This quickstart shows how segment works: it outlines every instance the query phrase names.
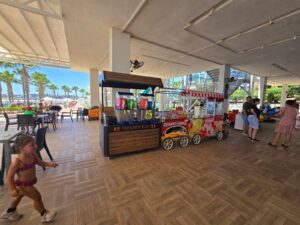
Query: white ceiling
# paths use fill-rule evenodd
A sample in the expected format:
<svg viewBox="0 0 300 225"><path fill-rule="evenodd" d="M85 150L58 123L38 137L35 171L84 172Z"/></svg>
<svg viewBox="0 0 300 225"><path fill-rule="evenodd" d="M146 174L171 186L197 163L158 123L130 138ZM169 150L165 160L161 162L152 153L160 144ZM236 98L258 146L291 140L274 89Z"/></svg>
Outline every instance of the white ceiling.
<svg viewBox="0 0 300 225"><path fill-rule="evenodd" d="M56 62L70 63L70 67L76 70L87 71L91 68L108 69L109 29L113 26L131 34L131 58L141 60L145 62L143 67L135 71L135 73L165 78L176 75L181 75L192 72L216 68L223 64L229 64L236 68L247 71L256 75L268 77L269 84L300 84L300 66L299 62L300 54L300 0L294 0L128 0L0 0L0 36L0 46L12 53L26 54L36 58L52 59ZM41 10L40 14L27 8L17 8L6 2L13 2L30 7ZM62 16L62 20L53 16L54 15ZM22 13L26 15L27 21L22 17Z"/></svg>
<svg viewBox="0 0 300 225"><path fill-rule="evenodd" d="M62 67L69 67L69 56L67 42L65 36L64 26L61 15L61 10L59 0L13 0L15 1L0 0L0 59L26 63L27 62L45 65L52 65Z"/></svg>

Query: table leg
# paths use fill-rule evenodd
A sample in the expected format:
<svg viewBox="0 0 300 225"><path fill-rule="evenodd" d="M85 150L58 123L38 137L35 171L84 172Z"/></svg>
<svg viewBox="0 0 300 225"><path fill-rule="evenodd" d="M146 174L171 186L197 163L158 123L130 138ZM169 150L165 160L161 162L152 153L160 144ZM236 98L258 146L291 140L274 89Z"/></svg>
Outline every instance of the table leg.
<svg viewBox="0 0 300 225"><path fill-rule="evenodd" d="M4 153L4 149L3 147L2 156L2 161L0 175L0 185L4 185L4 179L3 181L5 168L5 163L4 156L5 158Z"/></svg>
<svg viewBox="0 0 300 225"><path fill-rule="evenodd" d="M4 183L5 174L7 174L9 167L11 163L10 145L9 141L5 141L4 143L3 141L3 148L2 163L0 175L0 185L3 185Z"/></svg>
<svg viewBox="0 0 300 225"><path fill-rule="evenodd" d="M5 173L4 172L3 170L3 174L5 174L6 173L7 174L9 167L11 163L11 158L10 145L9 141L5 141L3 144L4 152L5 169Z"/></svg>

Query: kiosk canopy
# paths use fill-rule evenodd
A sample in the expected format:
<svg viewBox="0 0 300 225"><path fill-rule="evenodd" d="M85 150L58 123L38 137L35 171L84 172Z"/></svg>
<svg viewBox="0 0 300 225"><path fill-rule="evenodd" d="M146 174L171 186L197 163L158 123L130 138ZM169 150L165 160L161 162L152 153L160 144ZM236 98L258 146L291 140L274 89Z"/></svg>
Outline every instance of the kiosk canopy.
<svg viewBox="0 0 300 225"><path fill-rule="evenodd" d="M102 87L124 88L129 89L146 89L150 86L153 90L157 87L163 88L163 83L161 79L160 78L148 77L144 76L127 74L114 72L107 71L103 71L99 76L99 85Z"/></svg>

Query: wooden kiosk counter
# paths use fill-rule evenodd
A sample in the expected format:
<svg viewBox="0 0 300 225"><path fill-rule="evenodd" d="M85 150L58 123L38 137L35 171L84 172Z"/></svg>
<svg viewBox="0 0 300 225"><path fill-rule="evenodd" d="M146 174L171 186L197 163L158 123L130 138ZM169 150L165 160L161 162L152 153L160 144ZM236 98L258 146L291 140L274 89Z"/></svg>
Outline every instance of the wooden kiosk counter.
<svg viewBox="0 0 300 225"><path fill-rule="evenodd" d="M118 92L116 98L116 103L114 113L114 115L109 115L104 104L102 104L102 112L100 123L100 145L105 157L109 157L121 154L151 149L159 148L160 142L161 122L154 120L155 108L155 99L153 94L147 94L147 90L137 96L130 92L129 89L149 90L151 89L154 94L154 89L157 87L163 88L163 84L161 78L156 78L112 72L104 71L99 75L99 84L102 90L101 95L102 103L104 102L103 89L106 87L128 89L129 92Z"/></svg>

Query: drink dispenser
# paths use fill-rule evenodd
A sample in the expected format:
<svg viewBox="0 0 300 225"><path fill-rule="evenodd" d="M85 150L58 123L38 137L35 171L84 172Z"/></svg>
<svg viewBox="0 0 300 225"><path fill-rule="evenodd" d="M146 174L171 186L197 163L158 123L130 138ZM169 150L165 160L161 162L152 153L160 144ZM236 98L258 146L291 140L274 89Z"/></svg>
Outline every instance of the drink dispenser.
<svg viewBox="0 0 300 225"><path fill-rule="evenodd" d="M115 107L116 111L116 115L118 123L124 123L128 122L134 118L133 105L134 107L134 97L133 93L127 92L117 92L116 97L116 103Z"/></svg>
<svg viewBox="0 0 300 225"><path fill-rule="evenodd" d="M138 101L138 119L141 121L149 121L153 119L155 114L154 110L155 108L154 99L155 101L154 95L152 94L139 94Z"/></svg>

